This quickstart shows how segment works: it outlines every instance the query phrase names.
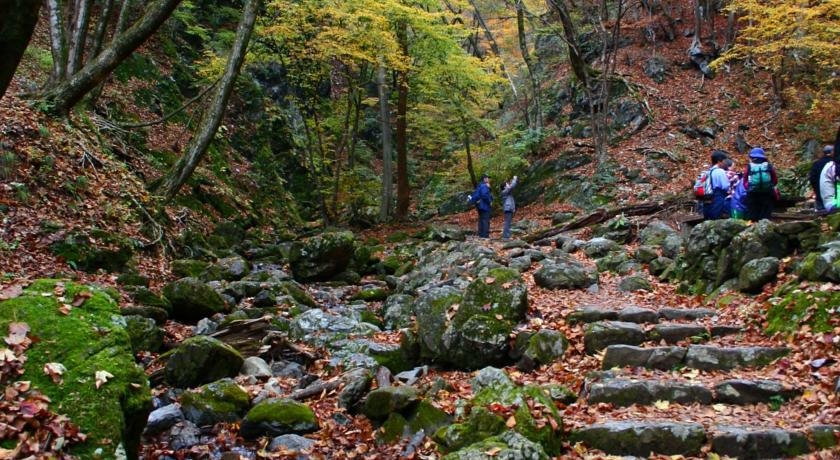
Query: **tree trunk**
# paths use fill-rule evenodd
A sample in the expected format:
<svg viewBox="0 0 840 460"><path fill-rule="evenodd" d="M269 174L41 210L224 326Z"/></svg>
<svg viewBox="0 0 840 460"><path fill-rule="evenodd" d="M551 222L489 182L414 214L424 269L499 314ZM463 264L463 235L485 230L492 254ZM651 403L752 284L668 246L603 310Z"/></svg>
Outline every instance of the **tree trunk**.
<svg viewBox="0 0 840 460"><path fill-rule="evenodd" d="M390 109L388 101L388 91L386 79L386 71L384 64L380 64L377 74L377 78L380 108L380 120L382 135L383 167L382 178L382 199L380 211L380 217L383 222L388 221L391 215L392 187L392 150L390 116Z"/></svg>
<svg viewBox="0 0 840 460"><path fill-rule="evenodd" d="M408 216L410 196L407 160L407 149L408 145L407 134L407 109L409 88L407 71L398 72L397 84L398 96L396 122L397 188L397 199L395 216L397 220L405 220ZM403 24L397 33L401 48L404 56L408 56L408 48L407 25Z"/></svg>
<svg viewBox="0 0 840 460"><path fill-rule="evenodd" d="M146 6L146 13L122 35L118 37L96 57L79 71L46 93L43 98L50 106L50 112L54 115L63 116L87 94L102 81L123 61L155 32L171 14L182 0L158 0Z"/></svg>
<svg viewBox="0 0 840 460"><path fill-rule="evenodd" d="M70 41L68 44L68 54L66 75L71 76L77 72L81 66L87 39L90 10L90 0L76 0L72 25L70 36Z"/></svg>
<svg viewBox="0 0 840 460"><path fill-rule="evenodd" d="M58 0L47 0L47 5L49 17L51 50L53 66L48 85L50 87L65 80L66 62L67 58L66 37L62 19L61 8Z"/></svg>
<svg viewBox="0 0 840 460"><path fill-rule="evenodd" d="M91 46L91 50L89 56L88 61L94 56L98 55L101 50L103 44L110 20L111 14L113 8L114 0L106 0L101 11L100 16L94 36L94 40Z"/></svg>
<svg viewBox="0 0 840 460"><path fill-rule="evenodd" d="M11 81L20 60L29 42L39 16L41 2L33 0L0 0L0 98L1 100Z"/></svg>
<svg viewBox="0 0 840 460"><path fill-rule="evenodd" d="M586 64L581 55L579 50L578 35L574 24L569 13L565 0L548 0L549 4L553 5L559 16L563 27L564 35L569 54L569 60L574 74L584 87L589 87L589 73Z"/></svg>
<svg viewBox="0 0 840 460"><path fill-rule="evenodd" d="M464 143L465 147L468 172L470 176L471 183L473 188L477 187L478 183L474 168L471 151L470 134L467 128L466 120L463 117L461 120L463 128Z"/></svg>
<svg viewBox="0 0 840 460"><path fill-rule="evenodd" d="M214 94L210 107L203 117L198 127L198 131L189 144L186 154L179 159L164 179L159 188L162 192L163 204L169 202L177 193L187 179L191 175L206 152L208 147L214 136L225 112L226 106L243 62L260 4L260 0L246 0L242 17L238 26L231 53L228 59L222 79ZM126 35L130 35L135 26L126 31Z"/></svg>
<svg viewBox="0 0 840 460"><path fill-rule="evenodd" d="M727 22L725 42L724 46L724 50L728 50L734 45L735 35L736 15L734 10L730 10L727 16Z"/></svg>
<svg viewBox="0 0 840 460"><path fill-rule="evenodd" d="M527 68L532 89L532 98L534 102L533 118L528 111L527 120L529 129L541 130L541 110L539 85L535 71L534 65L529 52L527 44L524 22L524 9L523 0L517 0L515 4L517 16L517 23L518 39L520 50Z"/></svg>
<svg viewBox="0 0 840 460"><path fill-rule="evenodd" d="M501 69L504 73L511 87L514 97L518 99L518 90L511 76L503 62L501 60L501 52L499 47L491 30L486 23L481 14L474 0L470 0L470 3L473 8L474 16L476 20L484 31L485 39L489 42L491 49L496 57L500 58L500 63Z"/></svg>
<svg viewBox="0 0 840 460"><path fill-rule="evenodd" d="M700 3L701 0L694 0L694 36L692 42L692 48L699 48L701 42L702 24L702 9Z"/></svg>
<svg viewBox="0 0 840 460"><path fill-rule="evenodd" d="M113 39L115 39L124 32L128 23L132 0L123 0L118 17L113 36Z"/></svg>

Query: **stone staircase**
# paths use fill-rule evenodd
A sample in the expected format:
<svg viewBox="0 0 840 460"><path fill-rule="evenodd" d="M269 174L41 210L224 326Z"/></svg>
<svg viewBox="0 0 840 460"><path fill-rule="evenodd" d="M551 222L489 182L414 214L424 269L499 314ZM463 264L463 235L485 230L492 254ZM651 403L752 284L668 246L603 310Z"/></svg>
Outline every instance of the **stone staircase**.
<svg viewBox="0 0 840 460"><path fill-rule="evenodd" d="M587 376L581 396L590 410L597 414L592 424L571 428L571 442L612 455L648 456L659 455L705 456L709 453L743 459L791 458L836 445L835 433L840 432L840 425L809 424L790 428L774 426L772 421L750 416L759 403L777 410L787 402L802 395L803 389L774 378L762 378L757 370L764 369L789 353L786 347L734 346L744 326L737 324L717 324L714 310L663 308L658 311L634 306L612 311L584 306L568 316L567 321L584 326L584 352L600 357L602 370ZM656 414L659 408L669 410L657 419ZM739 417L723 416L737 412ZM744 420L749 420L749 426L742 426Z"/></svg>

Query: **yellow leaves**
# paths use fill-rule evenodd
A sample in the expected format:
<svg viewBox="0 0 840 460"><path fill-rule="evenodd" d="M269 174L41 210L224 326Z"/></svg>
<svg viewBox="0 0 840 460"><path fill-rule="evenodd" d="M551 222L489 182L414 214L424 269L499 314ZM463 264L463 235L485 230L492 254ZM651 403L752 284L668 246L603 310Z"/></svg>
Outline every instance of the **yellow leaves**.
<svg viewBox="0 0 840 460"><path fill-rule="evenodd" d="M654 406L658 409L663 410L667 410L670 406L670 402L666 400L658 400L654 402Z"/></svg>

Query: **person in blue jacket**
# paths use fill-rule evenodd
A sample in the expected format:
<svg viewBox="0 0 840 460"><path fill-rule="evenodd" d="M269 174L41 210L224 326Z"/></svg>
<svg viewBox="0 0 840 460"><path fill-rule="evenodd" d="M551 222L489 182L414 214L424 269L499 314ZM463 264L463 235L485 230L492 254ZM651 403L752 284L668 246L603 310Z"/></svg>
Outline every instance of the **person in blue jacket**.
<svg viewBox="0 0 840 460"><path fill-rule="evenodd" d="M490 179L488 175L484 174L472 195L468 196L468 201L475 205L478 215L478 221L477 232L479 237L485 238L489 238L490 226L490 218L491 204L493 199L490 187Z"/></svg>
<svg viewBox="0 0 840 460"><path fill-rule="evenodd" d="M709 178L712 190L712 200L704 204L703 208L704 220L711 220L720 219L729 217L729 201L727 198L729 193L730 183L725 170L722 168L724 161L729 157L726 153L720 150L714 150L711 156L711 164L713 165L710 171Z"/></svg>

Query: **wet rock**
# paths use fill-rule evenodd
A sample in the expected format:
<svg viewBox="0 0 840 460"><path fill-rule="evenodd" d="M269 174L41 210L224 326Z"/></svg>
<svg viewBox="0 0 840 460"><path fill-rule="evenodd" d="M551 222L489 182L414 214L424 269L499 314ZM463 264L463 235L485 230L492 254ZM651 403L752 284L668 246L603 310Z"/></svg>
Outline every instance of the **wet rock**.
<svg viewBox="0 0 840 460"><path fill-rule="evenodd" d="M586 328L584 336L584 344L586 353L593 354L611 345L618 344L638 345L646 340L646 336L644 331L638 324L618 321L604 321L602 322L590 323Z"/></svg>

